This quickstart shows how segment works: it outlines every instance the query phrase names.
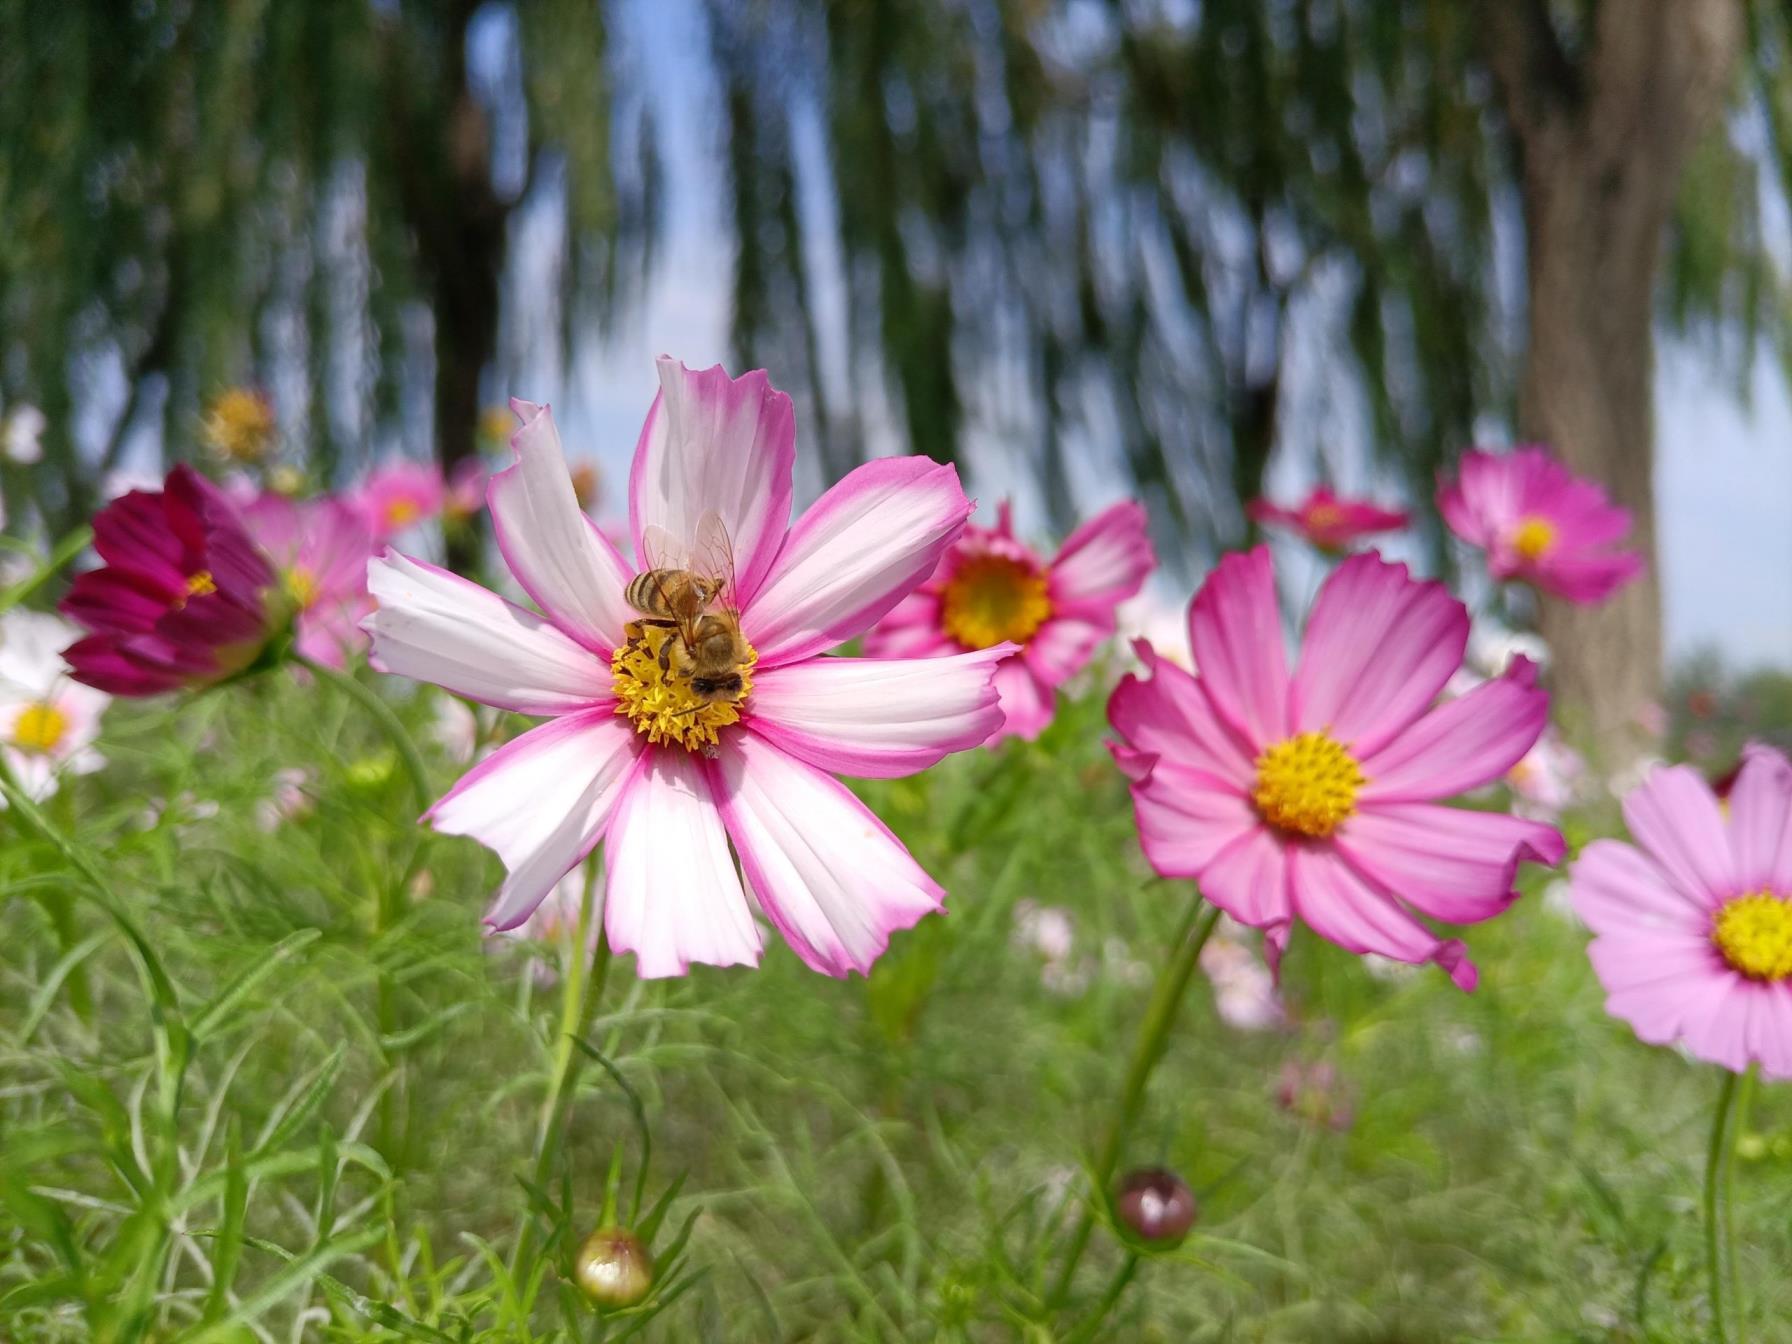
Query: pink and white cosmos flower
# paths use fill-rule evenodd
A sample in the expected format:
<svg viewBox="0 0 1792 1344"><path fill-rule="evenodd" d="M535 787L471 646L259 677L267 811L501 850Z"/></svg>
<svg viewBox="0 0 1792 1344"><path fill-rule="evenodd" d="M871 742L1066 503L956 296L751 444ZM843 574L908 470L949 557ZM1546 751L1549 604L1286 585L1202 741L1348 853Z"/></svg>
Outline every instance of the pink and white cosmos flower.
<svg viewBox="0 0 1792 1344"><path fill-rule="evenodd" d="M447 489L440 468L433 463L395 459L371 472L352 495L353 501L363 513L378 540L389 539L439 515L447 499Z"/></svg>
<svg viewBox="0 0 1792 1344"><path fill-rule="evenodd" d="M1010 505L1001 504L995 528L968 526L931 577L874 629L864 644L868 655L898 657L934 657L1011 643L1020 650L996 673L1005 720L992 740L1010 735L1035 739L1054 717L1055 689L1088 664L1097 646L1115 633L1118 606L1136 594L1156 564L1142 505L1129 501L1116 504L1077 528L1049 562L1014 537Z"/></svg>
<svg viewBox="0 0 1792 1344"><path fill-rule="evenodd" d="M104 767L105 759L94 747L102 715L112 699L104 692L75 682L60 651L81 633L77 628L51 614L16 608L0 615L0 751L24 792L36 801L53 795L63 774L88 774Z"/></svg>
<svg viewBox="0 0 1792 1344"><path fill-rule="evenodd" d="M1613 549L1628 533L1632 520L1628 511L1611 503L1601 486L1572 474L1544 448L1531 445L1502 455L1478 450L1463 454L1456 479L1440 481L1437 503L1445 522L1459 538L1486 551L1489 570L1498 579L1520 579L1575 604L1600 604L1643 571L1645 562L1637 551Z"/></svg>
<svg viewBox="0 0 1792 1344"><path fill-rule="evenodd" d="M1738 1072L1757 1062L1768 1076L1792 1079L1792 767L1780 752L1751 745L1728 797L1728 818L1706 779L1690 766L1657 767L1622 803L1634 845L1605 838L1589 844L1570 870L1570 900L1595 935L1588 951L1607 996L1606 1008L1650 1044L1680 1043L1696 1057Z"/></svg>
<svg viewBox="0 0 1792 1344"><path fill-rule="evenodd" d="M689 544L709 513L724 524L734 551L733 603L754 656L743 668L751 689L739 705L698 705L686 681L664 673L629 638L625 591L636 571L580 510L548 408L514 401L522 426L512 439L516 464L492 478L487 503L507 567L540 610L531 612L448 572L389 551L369 567L377 610L367 621L379 665L493 706L549 719L481 761L426 817L439 831L475 837L498 852L509 871L485 918L495 930L518 926L601 840L605 851L604 926L614 949L635 953L640 976L682 975L691 964L756 964L762 950L754 903L810 967L835 976L867 971L895 931L942 907L943 891L835 775L905 776L986 739L1001 721L993 677L1006 645L939 660L824 657L875 623L932 571L971 511L953 469L918 456L874 460L849 474L790 525L795 431L790 400L757 371L733 380L719 366L699 373L662 358L660 388L637 445L629 486L630 528L638 555L649 526Z"/></svg>
<svg viewBox="0 0 1792 1344"><path fill-rule="evenodd" d="M1315 601L1297 667L1289 674L1269 552L1264 547L1223 558L1190 605L1189 624L1197 675L1140 650L1151 678L1126 677L1110 699L1109 720L1123 738L1111 749L1129 778L1143 847L1155 870L1166 876L1196 879L1209 900L1241 922L1265 930L1267 951L1279 958L1295 918L1348 951L1443 966L1461 989L1473 989L1478 976L1460 941L1440 937L1413 913L1456 925L1480 922L1500 913L1516 898L1512 881L1521 859L1557 863L1565 850L1560 833L1547 825L1502 814L1439 806L1438 802L1497 779L1528 751L1545 725L1548 701L1528 660L1518 659L1504 675L1455 700L1433 704L1462 659L1470 626L1465 608L1436 582L1420 582L1372 552L1349 557L1327 578Z"/></svg>
<svg viewBox="0 0 1792 1344"><path fill-rule="evenodd" d="M1410 524L1410 514L1402 510L1387 509L1368 501L1338 496L1327 485L1316 486L1303 503L1290 507L1279 506L1266 499L1251 500L1246 507L1246 515L1257 522L1283 527L1296 532L1317 549L1328 552L1340 552L1366 536L1405 529Z"/></svg>

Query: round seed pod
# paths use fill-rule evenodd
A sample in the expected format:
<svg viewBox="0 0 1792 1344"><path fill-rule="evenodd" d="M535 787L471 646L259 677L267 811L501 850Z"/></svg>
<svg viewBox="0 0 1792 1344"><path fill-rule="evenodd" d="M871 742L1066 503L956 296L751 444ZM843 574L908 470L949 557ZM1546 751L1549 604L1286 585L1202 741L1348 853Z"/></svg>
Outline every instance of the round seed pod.
<svg viewBox="0 0 1792 1344"><path fill-rule="evenodd" d="M1119 1221L1142 1241L1156 1245L1168 1245L1181 1241L1197 1219L1197 1206L1189 1187L1178 1175L1162 1167L1130 1171L1121 1181L1114 1206Z"/></svg>
<svg viewBox="0 0 1792 1344"><path fill-rule="evenodd" d="M579 1287L590 1301L601 1307L622 1308L635 1305L645 1298L653 1285L653 1268L650 1254L637 1237L625 1228L606 1226L593 1231L582 1243L575 1258L575 1277Z"/></svg>

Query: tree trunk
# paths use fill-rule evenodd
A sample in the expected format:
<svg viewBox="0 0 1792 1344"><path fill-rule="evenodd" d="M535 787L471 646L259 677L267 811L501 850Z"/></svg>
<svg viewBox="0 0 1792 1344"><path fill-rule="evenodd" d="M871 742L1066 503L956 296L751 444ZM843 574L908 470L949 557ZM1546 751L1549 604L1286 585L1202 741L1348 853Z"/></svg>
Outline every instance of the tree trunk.
<svg viewBox="0 0 1792 1344"><path fill-rule="evenodd" d="M1686 158L1723 106L1743 35L1739 0L1601 0L1578 52L1571 58L1553 26L1546 0L1491 0L1484 14L1489 61L1499 80L1520 161L1528 263L1528 337L1520 380L1518 414L1521 437L1547 444L1576 472L1600 481L1635 518L1632 540L1650 561L1650 571L1598 608L1576 606L1545 597L1540 628L1551 649L1550 678L1564 724L1608 762L1622 760L1645 738L1648 707L1658 701L1662 680L1660 585L1656 571L1653 477L1653 315L1661 248Z"/></svg>

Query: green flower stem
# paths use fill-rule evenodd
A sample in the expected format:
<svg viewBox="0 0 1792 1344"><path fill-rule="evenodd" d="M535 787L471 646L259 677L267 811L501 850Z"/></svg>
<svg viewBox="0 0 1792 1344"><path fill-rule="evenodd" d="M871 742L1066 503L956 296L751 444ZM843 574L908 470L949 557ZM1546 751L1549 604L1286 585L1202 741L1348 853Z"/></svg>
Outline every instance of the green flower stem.
<svg viewBox="0 0 1792 1344"><path fill-rule="evenodd" d="M91 526L83 525L68 534L58 543L44 563L30 576L0 592L0 613L8 610L26 600L53 577L66 565L88 547L92 540Z"/></svg>
<svg viewBox="0 0 1792 1344"><path fill-rule="evenodd" d="M1706 1256L1713 1337L1717 1344L1727 1344L1732 1337L1728 1326L1740 1308L1740 1289L1735 1258L1732 1182L1736 1141L1742 1131L1755 1077L1753 1068L1741 1075L1726 1070L1718 1097L1707 1158L1703 1206Z"/></svg>
<svg viewBox="0 0 1792 1344"><path fill-rule="evenodd" d="M595 916L597 871L595 863L588 861L574 939L562 980L562 996L559 1028L554 1045L552 1080L545 1100L532 1179L537 1190L548 1190L564 1134L570 1100L582 1058L578 1043L588 1032L604 989L611 957L607 936L600 932L588 966L586 953ZM535 1243L535 1218L525 1210L511 1266L513 1280L520 1283L531 1272Z"/></svg>
<svg viewBox="0 0 1792 1344"><path fill-rule="evenodd" d="M1181 924L1171 956L1157 980L1114 1113L1092 1171L1096 1199L1105 1198L1128 1137L1143 1104L1149 1080L1162 1056L1200 953L1218 921L1219 909L1206 904L1197 888ZM1095 1218L1092 1205L1086 1205L1080 1216L1062 1266L1047 1299L1048 1306L1059 1306L1068 1294L1077 1267L1093 1230Z"/></svg>
<svg viewBox="0 0 1792 1344"><path fill-rule="evenodd" d="M434 799L426 768L416 745L395 713L379 694L351 674L328 666L303 655L294 653L291 659L321 681L329 684L359 704L376 722L395 748L416 798L419 814L427 811Z"/></svg>
<svg viewBox="0 0 1792 1344"><path fill-rule="evenodd" d="M1137 1252L1129 1251L1122 1264L1090 1316L1080 1325L1071 1337L1071 1344L1085 1344L1096 1339L1098 1330L1136 1275L1142 1259Z"/></svg>

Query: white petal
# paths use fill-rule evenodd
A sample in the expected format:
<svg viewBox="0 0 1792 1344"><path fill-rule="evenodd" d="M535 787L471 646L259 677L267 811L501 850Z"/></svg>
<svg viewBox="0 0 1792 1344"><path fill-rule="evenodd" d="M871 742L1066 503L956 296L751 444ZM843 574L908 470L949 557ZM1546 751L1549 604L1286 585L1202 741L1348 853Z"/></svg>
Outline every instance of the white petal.
<svg viewBox="0 0 1792 1344"><path fill-rule="evenodd" d="M649 750L609 828L604 846L608 881L605 911L606 930L614 951L636 953L638 978L684 975L692 962L721 966L758 963L762 943L749 910L728 847L727 837L699 759L681 749Z"/></svg>
<svg viewBox="0 0 1792 1344"><path fill-rule="evenodd" d="M572 714L534 729L495 752L461 779L426 815L425 821L442 833L471 836L497 852L509 872L486 915L487 925L500 930L514 927L528 917L563 876L590 853L630 782L642 740L627 722L606 708Z"/></svg>
<svg viewBox="0 0 1792 1344"><path fill-rule="evenodd" d="M623 626L633 616L622 597L632 573L612 545L579 508L550 408L514 400L512 406L525 422L512 439L517 464L491 477L487 497L496 539L508 566L526 592L557 625L579 642L607 654L621 642Z"/></svg>
<svg viewBox="0 0 1792 1344"><path fill-rule="evenodd" d="M844 976L853 969L866 974L896 929L906 928L942 906L944 894L877 818L838 781L789 755L749 730L731 732L722 741L719 760L710 765L713 787L744 872L763 911L808 966L829 975Z"/></svg>
<svg viewBox="0 0 1792 1344"><path fill-rule="evenodd" d="M459 695L524 714L557 715L611 699L612 678L606 661L540 617L467 580L389 550L368 564L369 589L379 608L362 623L373 637L373 658L383 670L441 686Z"/></svg>

